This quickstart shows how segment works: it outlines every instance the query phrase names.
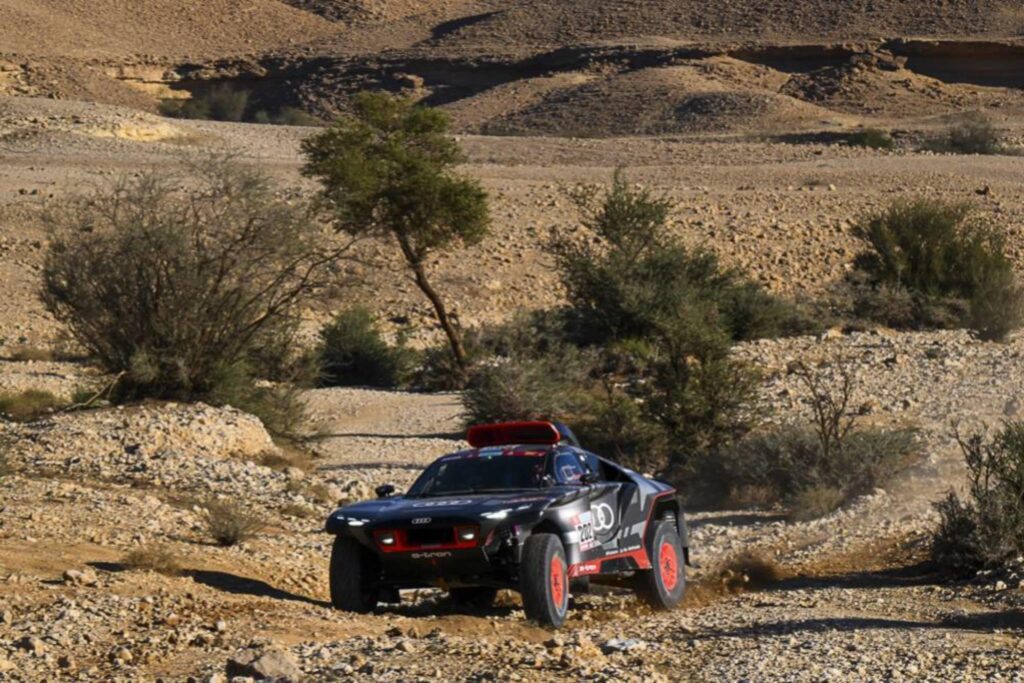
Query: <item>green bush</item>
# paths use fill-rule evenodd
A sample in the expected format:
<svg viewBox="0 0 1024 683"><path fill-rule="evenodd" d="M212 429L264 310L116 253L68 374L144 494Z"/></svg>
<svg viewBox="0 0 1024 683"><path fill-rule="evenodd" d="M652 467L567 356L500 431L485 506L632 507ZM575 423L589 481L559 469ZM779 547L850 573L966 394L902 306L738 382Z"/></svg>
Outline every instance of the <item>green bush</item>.
<svg viewBox="0 0 1024 683"><path fill-rule="evenodd" d="M851 133L846 139L848 144L852 146L884 150L893 150L896 146L895 140L889 132L880 129L868 128Z"/></svg>
<svg viewBox="0 0 1024 683"><path fill-rule="evenodd" d="M958 439L967 466L969 484L965 501L952 491L935 506L941 519L933 536L932 555L939 567L958 574L967 574L984 567L995 567L1024 553L1024 422L1008 422L991 440L979 434Z"/></svg>
<svg viewBox="0 0 1024 683"><path fill-rule="evenodd" d="M866 276L873 289L859 297L858 312L901 327L920 328L963 326L973 329L984 339L1001 339L1020 325L1024 311L1024 294L1016 279L1012 262L1007 255L1005 236L989 222L979 217L966 205L931 200L899 201L886 211L864 219L856 231L867 242L869 249L857 257L857 266Z"/></svg>
<svg viewBox="0 0 1024 683"><path fill-rule="evenodd" d="M211 160L191 169L194 175L187 181L172 171L158 171L122 181L109 190L70 200L51 213L52 238L43 269L42 301L57 320L66 325L75 341L109 372L121 377L115 399L154 398L190 399L208 396L229 377L233 392L269 340L290 336L298 308L310 300L327 276L327 265L342 248L312 224L305 206L280 199L273 193L268 179L257 171L222 160ZM288 345L275 340L276 348Z"/></svg>
<svg viewBox="0 0 1024 683"><path fill-rule="evenodd" d="M408 378L416 355L411 351L402 347L393 347L384 340L370 311L364 307L354 307L340 313L335 320L321 331L321 342L318 353L321 383L326 386L367 386L393 388L404 384Z"/></svg>
<svg viewBox="0 0 1024 683"><path fill-rule="evenodd" d="M736 272L722 267L713 253L689 250L673 237L667 225L672 206L666 199L654 196L649 190L630 187L622 173L617 171L611 189L603 195L592 189L579 190L572 195L584 216L583 224L598 240L580 240L571 233L555 232L552 244L561 278L580 328L578 337L597 343L633 338L646 339L661 335L680 318L698 308L724 328L735 341L807 331L809 319L785 301L771 295Z"/></svg>
<svg viewBox="0 0 1024 683"><path fill-rule="evenodd" d="M52 412L66 403L48 391L30 389L20 392L0 392L0 415L14 421L30 421Z"/></svg>

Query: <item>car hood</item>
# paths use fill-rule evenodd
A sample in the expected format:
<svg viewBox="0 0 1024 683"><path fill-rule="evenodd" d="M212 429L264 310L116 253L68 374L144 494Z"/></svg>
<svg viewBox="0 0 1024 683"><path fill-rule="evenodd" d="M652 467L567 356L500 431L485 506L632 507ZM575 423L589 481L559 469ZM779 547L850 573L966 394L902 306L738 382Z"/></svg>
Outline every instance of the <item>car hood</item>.
<svg viewBox="0 0 1024 683"><path fill-rule="evenodd" d="M574 490L563 487L553 487L539 491L524 491L496 494L496 493L422 498L406 498L401 496L357 503L343 507L334 513L332 517L343 517L369 524L380 522L399 522L428 517L435 519L477 517L490 513L497 513L504 510L511 514L543 510L553 503L573 494Z"/></svg>

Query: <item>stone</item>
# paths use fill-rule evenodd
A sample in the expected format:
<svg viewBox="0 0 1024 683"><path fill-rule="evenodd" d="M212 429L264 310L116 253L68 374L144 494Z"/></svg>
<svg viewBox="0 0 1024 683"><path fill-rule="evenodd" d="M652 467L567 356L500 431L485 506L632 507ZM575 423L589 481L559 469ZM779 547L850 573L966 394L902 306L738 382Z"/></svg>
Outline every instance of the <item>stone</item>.
<svg viewBox="0 0 1024 683"><path fill-rule="evenodd" d="M43 654L46 652L47 648L44 642L37 637L31 636L25 636L17 642L17 646L21 649L29 652L38 656Z"/></svg>
<svg viewBox="0 0 1024 683"><path fill-rule="evenodd" d="M251 651L245 652L228 660L225 673L232 679L239 676L248 676L261 681L273 681L277 683L294 683L301 680L303 675L296 660L290 653L277 649L269 649L261 652Z"/></svg>

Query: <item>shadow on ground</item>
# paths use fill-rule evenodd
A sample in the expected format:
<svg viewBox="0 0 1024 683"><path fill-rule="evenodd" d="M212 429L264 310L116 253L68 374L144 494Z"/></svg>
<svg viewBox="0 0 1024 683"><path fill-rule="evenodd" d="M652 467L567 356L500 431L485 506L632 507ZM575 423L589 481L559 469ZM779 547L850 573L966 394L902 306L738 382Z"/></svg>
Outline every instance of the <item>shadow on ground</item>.
<svg viewBox="0 0 1024 683"><path fill-rule="evenodd" d="M215 570L183 570L180 575L190 577L197 583L228 593L238 595L244 595L299 602L327 608L331 607L330 603L280 589L260 580ZM121 572L130 569L125 565L120 563L102 562L93 562L88 564L95 569L108 572Z"/></svg>

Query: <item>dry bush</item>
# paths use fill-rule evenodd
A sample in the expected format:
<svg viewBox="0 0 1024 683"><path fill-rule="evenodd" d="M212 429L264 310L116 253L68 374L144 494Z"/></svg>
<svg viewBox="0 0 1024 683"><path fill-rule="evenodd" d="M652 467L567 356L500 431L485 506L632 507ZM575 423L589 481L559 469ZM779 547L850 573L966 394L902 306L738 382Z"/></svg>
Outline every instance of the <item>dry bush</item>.
<svg viewBox="0 0 1024 683"><path fill-rule="evenodd" d="M847 136L847 143L852 146L874 149L890 150L896 147L895 141L890 133L884 130L872 128L868 128L854 132Z"/></svg>
<svg viewBox="0 0 1024 683"><path fill-rule="evenodd" d="M265 524L261 518L249 512L235 502L231 501L211 498L201 504L205 511L205 521L208 533L217 544L225 547L232 546L252 538L264 528Z"/></svg>
<svg viewBox="0 0 1024 683"><path fill-rule="evenodd" d="M220 389L232 403L251 394L253 369L263 370L267 361L258 354L274 340L289 339L298 309L327 281L328 267L347 248L310 219L309 207L277 197L264 174L226 159L213 158L186 165L184 171L157 171L121 181L107 190L69 200L49 213L52 237L43 270L42 298L48 310L67 327L75 341L112 374L124 373L119 389L122 398L205 398ZM288 348L288 344L274 342L273 348ZM278 398L264 400L269 407Z"/></svg>
<svg viewBox="0 0 1024 683"><path fill-rule="evenodd" d="M981 567L996 567L1024 553L1024 422L1007 422L1001 431L990 439L979 433L968 437L957 436L968 470L968 493L965 501L952 492L936 505L940 518L940 523L933 536L932 554L938 566L957 574L968 574Z"/></svg>
<svg viewBox="0 0 1024 683"><path fill-rule="evenodd" d="M734 499L752 486L759 493L761 506L768 502L787 506L793 519L805 520L827 515L852 499L886 484L913 464L921 456L916 431L908 428L856 428L857 415L851 408L857 382L850 362L840 358L818 366L797 363L792 369L807 392L814 419L810 425L795 424L785 425L772 431L753 433L716 459L718 479Z"/></svg>
<svg viewBox="0 0 1024 683"><path fill-rule="evenodd" d="M121 560L121 564L130 569L137 570L153 571L162 574L171 576L181 574L182 568L173 551L167 545L153 545L149 546L143 546L132 550Z"/></svg>
<svg viewBox="0 0 1024 683"><path fill-rule="evenodd" d="M11 461L10 452L12 441L8 437L0 435L0 478L11 476L17 472Z"/></svg>
<svg viewBox="0 0 1024 683"><path fill-rule="evenodd" d="M65 404L53 394L47 391L30 389L18 393L0 392L0 415L15 421L30 421L50 413Z"/></svg>

